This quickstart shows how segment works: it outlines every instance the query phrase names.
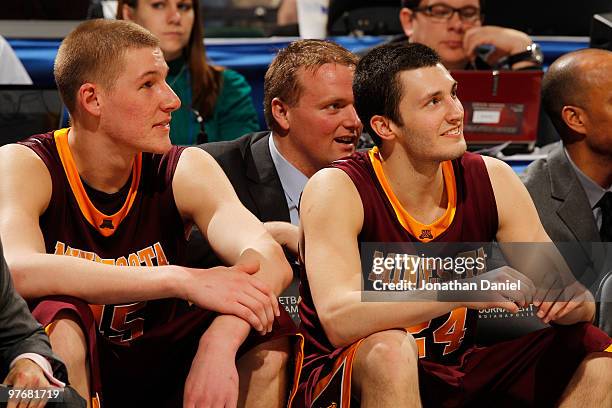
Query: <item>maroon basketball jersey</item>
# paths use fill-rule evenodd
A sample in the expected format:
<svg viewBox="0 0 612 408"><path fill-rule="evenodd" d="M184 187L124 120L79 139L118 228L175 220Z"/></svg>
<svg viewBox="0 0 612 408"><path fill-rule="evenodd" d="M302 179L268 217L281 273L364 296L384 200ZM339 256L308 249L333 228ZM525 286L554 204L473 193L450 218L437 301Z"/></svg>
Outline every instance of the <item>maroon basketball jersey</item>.
<svg viewBox="0 0 612 408"><path fill-rule="evenodd" d="M449 205L444 216L430 226L424 226L415 221L405 221L410 215L402 214L389 189L380 168L376 169L376 149L370 152L357 152L348 158L334 162L331 166L342 170L350 177L357 189L362 202L364 213L363 226L358 238L362 260L371 258L373 254L364 254L365 243L381 243L381 251L385 250L383 243L417 243L428 242L435 243L436 256L452 257L469 253L480 256L483 250L482 243L491 242L495 237L498 226L496 202L484 161L479 155L466 153L459 159L442 164ZM436 361L452 361L473 344L477 318L477 311L460 308L451 312L408 329L417 341L420 356ZM299 309L305 341L305 368L319 357L332 353L334 348L325 334L313 303L306 274L303 269L300 291L302 299ZM436 276L436 270L421 270L419 280L440 281L441 276ZM398 303L398 307L409 307L410 303Z"/></svg>
<svg viewBox="0 0 612 408"><path fill-rule="evenodd" d="M172 187L172 180L180 155L184 148L173 146L168 153L161 155L143 153L135 160L127 196L100 193L105 199L105 204L115 201L116 205L110 207L120 208L115 214L107 215L98 210L90 200L74 164L67 142L67 128L54 132L30 137L20 143L32 149L42 160L48 168L52 182L52 194L48 207L38 221L44 237L47 253L79 257L112 265L153 266L172 264L182 264L186 246L185 226L175 204ZM177 299L163 299L119 305L91 305L100 334L114 343L125 344L141 336L153 327L169 322L175 315L177 311L185 306L185 302Z"/></svg>

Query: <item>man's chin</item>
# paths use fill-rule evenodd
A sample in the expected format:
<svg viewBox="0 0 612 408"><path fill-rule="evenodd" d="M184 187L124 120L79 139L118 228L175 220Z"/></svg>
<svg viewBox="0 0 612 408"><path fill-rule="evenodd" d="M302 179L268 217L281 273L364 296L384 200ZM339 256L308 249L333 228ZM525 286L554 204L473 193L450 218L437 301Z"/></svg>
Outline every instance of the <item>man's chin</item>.
<svg viewBox="0 0 612 408"><path fill-rule="evenodd" d="M456 146L454 146L453 152L450 153L453 157L448 160L453 160L461 157L467 150L467 145L465 139L462 138L461 141L458 142Z"/></svg>
<svg viewBox="0 0 612 408"><path fill-rule="evenodd" d="M438 158L441 161L454 160L460 158L467 150L467 146L465 141L462 137L461 140L455 141L457 142L450 146L446 146L442 149L439 149L440 155Z"/></svg>
<svg viewBox="0 0 612 408"><path fill-rule="evenodd" d="M157 154L165 154L173 147L169 139L167 143L161 143L154 145L153 145L146 149L147 154L148 153Z"/></svg>
<svg viewBox="0 0 612 408"><path fill-rule="evenodd" d="M333 146L333 150L337 155L341 155L341 157L342 157L350 155L355 152L356 148L354 144L346 144L342 143L334 142Z"/></svg>

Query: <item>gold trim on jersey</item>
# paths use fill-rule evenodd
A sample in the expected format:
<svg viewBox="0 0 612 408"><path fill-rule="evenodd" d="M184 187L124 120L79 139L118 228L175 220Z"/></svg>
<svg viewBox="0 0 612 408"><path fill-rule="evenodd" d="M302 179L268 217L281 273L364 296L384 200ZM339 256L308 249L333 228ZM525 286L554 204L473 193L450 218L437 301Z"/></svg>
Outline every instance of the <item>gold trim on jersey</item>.
<svg viewBox="0 0 612 408"><path fill-rule="evenodd" d="M364 339L361 339L347 347L337 356L329 373L323 377L316 383L312 392L312 407L319 407L324 406L331 407L350 408L351 398L352 372L354 359L357 351ZM329 394L323 395L336 376L339 376L340 390L331 388ZM336 401L325 401L331 398L336 399ZM318 400L320 397L323 401L323 406ZM334 393L337 391L341 392L338 394Z"/></svg>
<svg viewBox="0 0 612 408"><path fill-rule="evenodd" d="M58 321L52 321L51 323L47 324L44 328L45 334L49 337L54 328L57 322Z"/></svg>
<svg viewBox="0 0 612 408"><path fill-rule="evenodd" d="M605 352L609 352L612 353L612 343L609 347L604 350Z"/></svg>
<svg viewBox="0 0 612 408"><path fill-rule="evenodd" d="M293 385L291 389L289 397L287 406L290 408L292 407L293 401L298 390L300 378L302 372L304 356L304 344L305 340L303 335L297 332L296 337L296 343L294 346L294 366Z"/></svg>
<svg viewBox="0 0 612 408"><path fill-rule="evenodd" d="M101 408L101 404L99 395L96 391L95 394L95 396L92 396L91 399L91 408Z"/></svg>
<svg viewBox="0 0 612 408"><path fill-rule="evenodd" d="M65 128L54 132L54 137L58 153L72 192L76 200L83 215L92 226L102 235L106 237L111 236L128 214L135 199L137 192L141 174L142 158L140 152L135 158L132 171L132 178L130 190L122 207L114 215L107 215L99 211L90 200L83 185L68 144L68 134L69 128Z"/></svg>
<svg viewBox="0 0 612 408"><path fill-rule="evenodd" d="M445 161L441 163L445 187L447 193L448 199L447 209L443 215L430 224L423 224L412 217L402 206L400 202L394 193L384 173L382 166L382 161L378 148L376 146L367 152L377 178L393 208L397 218L406 231L422 242L430 242L442 234L451 224L455 216L457 203L457 194L456 183L453 166L451 161Z"/></svg>

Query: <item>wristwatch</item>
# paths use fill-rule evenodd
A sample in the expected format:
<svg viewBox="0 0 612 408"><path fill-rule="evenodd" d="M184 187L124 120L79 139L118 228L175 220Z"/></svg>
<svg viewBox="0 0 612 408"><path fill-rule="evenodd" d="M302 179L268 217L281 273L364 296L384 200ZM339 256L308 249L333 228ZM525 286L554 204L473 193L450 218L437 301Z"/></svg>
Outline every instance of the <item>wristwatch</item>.
<svg viewBox="0 0 612 408"><path fill-rule="evenodd" d="M513 65L519 62L531 62L535 63L540 66L544 63L544 56L540 47L537 43L533 43L526 47L525 51L504 57L499 60L497 64L497 68L502 68L511 69Z"/></svg>

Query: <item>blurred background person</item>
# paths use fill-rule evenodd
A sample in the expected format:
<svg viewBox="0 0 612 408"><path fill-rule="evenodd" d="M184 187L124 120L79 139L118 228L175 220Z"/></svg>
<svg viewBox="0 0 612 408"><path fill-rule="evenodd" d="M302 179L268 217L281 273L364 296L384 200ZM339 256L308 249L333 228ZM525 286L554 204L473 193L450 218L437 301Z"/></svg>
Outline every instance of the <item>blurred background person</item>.
<svg viewBox="0 0 612 408"><path fill-rule="evenodd" d="M170 70L167 79L168 83L181 100L181 108L173 113L170 134L172 143L186 145L210 141L232 140L246 133L259 130L257 115L250 96L251 88L243 76L232 70L212 65L207 62L203 42L203 31L198 0L118 0L117 18L134 21L150 31L160 39L161 48Z"/></svg>
<svg viewBox="0 0 612 408"><path fill-rule="evenodd" d="M0 35L0 84L6 84L31 85L32 81L23 65L7 41Z"/></svg>
<svg viewBox="0 0 612 408"><path fill-rule="evenodd" d="M297 15L297 0L282 0L278 8L277 15L277 24L283 26L281 25L297 24L298 20Z"/></svg>
<svg viewBox="0 0 612 408"><path fill-rule="evenodd" d="M445 67L450 70L471 68L484 69L495 67L518 69L542 66L541 51L528 35L518 30L503 27L483 25L483 15L484 0L403 0L399 16L402 27L410 42L416 42L429 46L438 52Z"/></svg>

